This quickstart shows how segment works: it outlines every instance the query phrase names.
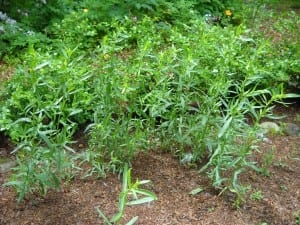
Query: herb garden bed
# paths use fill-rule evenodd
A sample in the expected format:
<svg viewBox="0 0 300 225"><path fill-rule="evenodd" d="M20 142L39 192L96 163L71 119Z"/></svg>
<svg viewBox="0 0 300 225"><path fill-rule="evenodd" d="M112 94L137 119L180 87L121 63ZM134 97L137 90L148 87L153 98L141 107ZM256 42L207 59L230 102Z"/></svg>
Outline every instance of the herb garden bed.
<svg viewBox="0 0 300 225"><path fill-rule="evenodd" d="M253 171L249 171L241 177L242 182L251 186L246 204L242 205L237 210L233 206L233 196L227 195L219 195L211 185L210 180L204 175L199 175L198 170L192 169L180 164L176 158L170 154L154 150L147 153L140 153L133 165L133 178L152 180L150 184L146 184L146 188L154 192L159 200L143 205L127 207L124 216L124 222L135 216L139 216L138 224L148 225L159 224L176 224L180 225L185 224L198 225L202 224L253 225L269 224L276 225L295 225L300 223L300 153L299 149L300 143L300 136L289 136L277 134L268 136L270 142L260 142L260 148L261 152L256 154L256 160L262 164L268 160L268 154L274 154L271 164L267 168L269 176L263 176ZM0 187L0 224L7 225L23 225L70 224L86 225L103 224L103 220L99 216L95 207L100 207L109 217L117 211L117 202L121 187L121 181L118 175L110 175L104 179L95 179L91 178L86 180L76 179L63 185L61 191L57 192L52 191L44 198L36 196L20 204L15 201L16 195L12 188ZM277 111L282 115L287 115L285 122L298 123L296 117L300 110L300 106L295 104L288 107L279 107ZM6 181L8 174L0 174L0 185ZM188 194L193 190L200 187L204 190L194 195ZM85 144L84 139L79 139L77 146L80 150Z"/></svg>
<svg viewBox="0 0 300 225"><path fill-rule="evenodd" d="M192 1L176 1L148 0L121 2L115 5L115 0L101 2L86 0L76 3L64 0L51 2L32 0L21 6L17 0L0 3L0 41L0 225L38 224L118 224L183 224L300 225L300 151L300 123L299 86L300 82L299 37L300 18L297 12L288 10L299 8L297 1L292 0L283 5L270 1ZM46 20L43 15L52 17Z"/></svg>

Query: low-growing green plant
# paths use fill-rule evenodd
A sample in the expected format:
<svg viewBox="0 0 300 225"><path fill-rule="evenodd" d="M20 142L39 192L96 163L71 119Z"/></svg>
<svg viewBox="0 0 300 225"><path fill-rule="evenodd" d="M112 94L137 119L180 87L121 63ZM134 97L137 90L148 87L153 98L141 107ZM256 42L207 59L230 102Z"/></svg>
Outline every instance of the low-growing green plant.
<svg viewBox="0 0 300 225"><path fill-rule="evenodd" d="M46 193L48 188L58 188L62 180L68 177L72 176L74 167L72 156L72 149L68 147L71 143L72 137L78 125L93 117L88 112L92 107L91 102L94 96L89 93L89 89L85 87L90 77L87 66L81 67L79 62L81 58L76 58L78 62L71 60L72 50L63 50L61 55L55 59L46 54L36 51L32 47L24 59L24 67L17 69L15 74L2 93L1 103L2 103L0 123L0 130L7 133L17 145L14 151L17 155L18 159L18 165L8 184L16 188L18 195L18 200L21 201L27 193L31 193L38 189L42 194ZM72 72L76 69L76 73Z"/></svg>
<svg viewBox="0 0 300 225"><path fill-rule="evenodd" d="M264 153L263 156L263 160L261 168L260 166L260 171L263 175L268 176L270 176L270 174L269 170L268 170L274 160L274 154L275 148L271 148L271 149Z"/></svg>
<svg viewBox="0 0 300 225"><path fill-rule="evenodd" d="M280 190L285 191L289 190L287 189L289 188L285 185L280 185Z"/></svg>
<svg viewBox="0 0 300 225"><path fill-rule="evenodd" d="M18 55L26 49L31 45L35 45L39 46L44 45L51 41L43 34L39 32L34 31L27 27L19 23L15 20L11 18L4 13L0 11L0 59L8 55L11 57L17 55Z"/></svg>
<svg viewBox="0 0 300 225"><path fill-rule="evenodd" d="M294 213L294 217L297 225L300 225L300 211L298 211Z"/></svg>
<svg viewBox="0 0 300 225"><path fill-rule="evenodd" d="M22 145L18 147L20 149L17 158L18 166L12 170L15 172L4 186L13 186L16 190L18 197L18 202L22 201L28 194L38 193L44 197L49 189L59 189L62 181L70 179L73 173L74 166L70 156L69 148L67 146L67 142L62 135L58 135L55 144L47 137L48 132L38 131L38 134L46 146L43 146L39 143L30 142L26 143L22 143Z"/></svg>
<svg viewBox="0 0 300 225"><path fill-rule="evenodd" d="M44 28L51 24L52 20L59 20L64 17L65 14L69 12L70 8L71 10L75 4L77 3L69 0L59 0L49 1L29 0L25 2L21 2L17 0L11 0L9 1L1 1L0 6L1 10L15 20L21 23L27 27L29 27L34 31L42 32Z"/></svg>
<svg viewBox="0 0 300 225"><path fill-rule="evenodd" d="M264 222L263 222L258 225L268 225L268 223Z"/></svg>
<svg viewBox="0 0 300 225"><path fill-rule="evenodd" d="M128 205L138 205L151 202L157 199L156 195L152 192L144 189L139 188L141 187L139 186L151 182L148 180L137 181L134 183L132 183L131 174L131 169L128 169L128 164L125 164L123 170L123 175L122 190L119 197L119 202L118 209L119 211L109 220L105 215L100 209L99 207L96 208L99 214L103 219L106 224L110 225L115 224L119 224L119 222L122 218L124 214L125 207ZM134 224L138 219L138 217L133 217L126 225ZM132 196L133 200L128 200L129 196Z"/></svg>
<svg viewBox="0 0 300 225"><path fill-rule="evenodd" d="M249 4L253 4L253 7L248 7L243 10L245 19L247 17L246 24L250 21L249 17L252 17L252 22L250 27L253 33L266 39L266 38L272 40L274 46L274 50L273 54L275 54L278 62L276 63L278 67L282 69L286 65L285 62L288 59L290 63L287 69L289 82L285 85L293 87L299 87L299 77L300 70L299 68L300 64L299 60L300 48L300 39L297 33L300 27L300 18L298 14L292 10L284 10L286 4L292 4L291 1L270 1L258 1L262 4L257 4L257 1L249 1Z"/></svg>
<svg viewBox="0 0 300 225"><path fill-rule="evenodd" d="M77 48L84 50L95 48L99 43L101 39L106 33L108 28L106 23L100 23L100 22L96 24L87 16L87 12L84 11L84 9L79 9L81 10L74 11L68 15L60 21L54 22L53 25L47 28L47 34L51 37L53 41L53 45L67 47L72 49Z"/></svg>
<svg viewBox="0 0 300 225"><path fill-rule="evenodd" d="M134 157L139 150L142 150L143 144L147 140L145 139L146 135L140 120L132 120L123 117L115 120L109 115L103 119L103 122L98 122L93 129L93 135L90 141L90 151L100 153L96 159L98 161L102 161L102 164L108 163L113 171L117 171L118 169L123 167L124 163L129 163Z"/></svg>
<svg viewBox="0 0 300 225"><path fill-rule="evenodd" d="M259 201L263 199L264 195L263 197L262 191L258 190L254 192L250 195L250 199L255 201Z"/></svg>

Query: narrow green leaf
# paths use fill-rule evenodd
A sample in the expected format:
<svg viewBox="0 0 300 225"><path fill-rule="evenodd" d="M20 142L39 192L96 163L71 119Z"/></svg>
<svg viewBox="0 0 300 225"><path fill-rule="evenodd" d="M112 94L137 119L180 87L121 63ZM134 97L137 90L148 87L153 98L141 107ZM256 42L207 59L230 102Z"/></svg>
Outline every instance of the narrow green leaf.
<svg viewBox="0 0 300 225"><path fill-rule="evenodd" d="M43 133L45 132L38 131L39 136L42 138L49 148L53 148L54 146L50 141L48 137Z"/></svg>
<svg viewBox="0 0 300 225"><path fill-rule="evenodd" d="M149 196L155 199L156 201L157 197L153 192L143 189L134 189L136 190L132 190L130 191L141 195L148 196Z"/></svg>
<svg viewBox="0 0 300 225"><path fill-rule="evenodd" d="M118 221L122 218L124 211L126 203L127 192L122 192L119 198L119 211L115 214L114 215L111 219L110 221L114 223Z"/></svg>
<svg viewBox="0 0 300 225"><path fill-rule="evenodd" d="M99 214L102 218L106 224L111 225L113 225L104 214L99 208L98 206L96 209Z"/></svg>
<svg viewBox="0 0 300 225"><path fill-rule="evenodd" d="M4 188L6 186L20 186L24 183L20 181L10 181L3 184Z"/></svg>
<svg viewBox="0 0 300 225"><path fill-rule="evenodd" d="M40 64L34 68L35 71L39 70L46 66L50 64L50 62L48 61L46 61Z"/></svg>
<svg viewBox="0 0 300 225"><path fill-rule="evenodd" d="M24 147L28 145L26 143L22 143L20 144L15 148L14 149L11 153L13 154Z"/></svg>
<svg viewBox="0 0 300 225"><path fill-rule="evenodd" d="M151 182L150 180L141 180L143 181L139 181L139 185L141 185Z"/></svg>
<svg viewBox="0 0 300 225"><path fill-rule="evenodd" d="M71 113L68 115L70 116L80 113L84 110L81 109L72 109Z"/></svg>
<svg viewBox="0 0 300 225"><path fill-rule="evenodd" d="M30 118L24 117L25 118L21 118L17 120L13 123L11 124L14 125L21 122L26 122L30 123L32 120Z"/></svg>
<svg viewBox="0 0 300 225"><path fill-rule="evenodd" d="M127 223L125 224L127 225L132 225L136 223L139 217L137 216L133 218Z"/></svg>
<svg viewBox="0 0 300 225"><path fill-rule="evenodd" d="M289 93L287 94L283 94L283 98L299 98L300 96L299 94Z"/></svg>
<svg viewBox="0 0 300 225"><path fill-rule="evenodd" d="M218 134L218 138L221 138L224 134L230 125L231 122L233 118L231 117L230 116L228 120L226 120L226 121L222 128L221 129Z"/></svg>
<svg viewBox="0 0 300 225"><path fill-rule="evenodd" d="M61 97L56 101L54 102L54 106L58 105L63 99L64 97L63 96Z"/></svg>
<svg viewBox="0 0 300 225"><path fill-rule="evenodd" d="M72 148L66 145L64 145L64 148L69 151L73 153L77 152Z"/></svg>
<svg viewBox="0 0 300 225"><path fill-rule="evenodd" d="M126 205L138 205L151 202L155 200L153 197L145 197L143 198L127 202Z"/></svg>
<svg viewBox="0 0 300 225"><path fill-rule="evenodd" d="M199 187L199 188L194 189L190 192L188 193L191 195L195 195L200 193L204 191L204 189Z"/></svg>
<svg viewBox="0 0 300 225"><path fill-rule="evenodd" d="M123 211L118 211L117 213L113 215L113 216L110 220L111 223L115 223L121 219L123 214Z"/></svg>

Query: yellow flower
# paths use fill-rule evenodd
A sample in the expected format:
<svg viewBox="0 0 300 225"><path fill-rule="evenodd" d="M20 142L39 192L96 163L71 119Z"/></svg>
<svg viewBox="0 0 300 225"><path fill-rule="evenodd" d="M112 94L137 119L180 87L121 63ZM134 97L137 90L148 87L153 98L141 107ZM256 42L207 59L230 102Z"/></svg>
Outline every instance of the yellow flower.
<svg viewBox="0 0 300 225"><path fill-rule="evenodd" d="M225 15L228 16L232 16L232 14L231 10L227 9L229 10L225 10Z"/></svg>
<svg viewBox="0 0 300 225"><path fill-rule="evenodd" d="M86 9L83 9L83 12L86 13L88 12L88 9L84 8Z"/></svg>

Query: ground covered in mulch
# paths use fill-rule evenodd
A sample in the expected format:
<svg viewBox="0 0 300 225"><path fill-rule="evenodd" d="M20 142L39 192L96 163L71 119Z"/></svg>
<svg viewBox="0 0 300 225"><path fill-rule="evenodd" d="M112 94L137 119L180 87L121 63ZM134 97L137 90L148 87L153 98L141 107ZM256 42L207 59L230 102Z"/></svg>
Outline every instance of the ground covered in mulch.
<svg viewBox="0 0 300 225"><path fill-rule="evenodd" d="M205 224L240 225L257 225L261 224L276 225L300 225L300 136L288 136L284 134L268 135L268 141L260 143L260 151L255 156L257 161L262 164L266 156L273 151L275 157L268 169L269 176L265 176L253 171L247 171L240 177L243 183L252 186L247 195L247 202L238 208L233 207L233 196L229 194L219 195L217 191L213 189L208 178L203 174L199 174L198 170L180 164L177 158L168 153L155 150L145 153L140 153L133 163L132 175L134 179L138 178L139 180L148 179L152 181L144 187L157 195L158 200L145 205L127 206L122 224L124 224L135 216L139 216L138 224L148 225L159 224L180 225L184 224L197 225ZM15 192L10 188L0 186L0 225L66 225L70 224L83 225L105 224L96 210L98 206L109 217L117 212L118 199L121 189L121 179L116 175L110 174L104 179L89 178L84 180L77 178L68 184L64 184L60 192L51 191L43 198L36 196L17 205ZM286 107L279 107L276 112L289 116L282 121L300 124L295 115L300 114L300 107L299 103ZM198 187L205 189L200 193L193 196L188 193ZM0 185L7 180L9 174L0 174ZM84 142L77 145L83 147Z"/></svg>

